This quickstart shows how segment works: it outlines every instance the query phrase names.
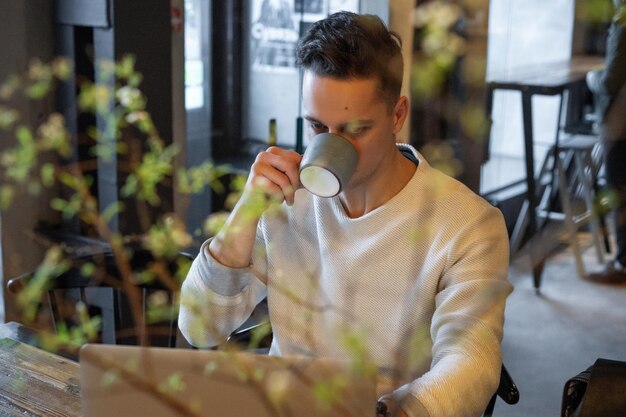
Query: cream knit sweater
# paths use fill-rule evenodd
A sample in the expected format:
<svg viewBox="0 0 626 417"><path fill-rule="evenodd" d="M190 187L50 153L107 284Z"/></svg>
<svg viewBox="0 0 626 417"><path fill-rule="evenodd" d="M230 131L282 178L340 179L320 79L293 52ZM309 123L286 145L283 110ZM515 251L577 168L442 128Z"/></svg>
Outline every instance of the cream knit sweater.
<svg viewBox="0 0 626 417"><path fill-rule="evenodd" d="M248 269L227 269L212 258L204 244L183 285L179 325L186 338L198 347L219 344L249 316L257 303L267 296L273 337L270 354L303 354L348 358L354 354L345 336L356 335L365 342L365 350L380 368L380 390L403 400L403 409L410 416L453 417L480 416L498 384L501 364L500 348L505 300L512 288L507 280L508 258L508 237L500 212L455 180L430 167L423 157L407 145L397 145L412 151L420 161L415 174L403 190L382 206L359 218L347 217L338 198L318 198L304 190L297 190L293 207L283 205L264 214L257 231L258 248Z"/></svg>

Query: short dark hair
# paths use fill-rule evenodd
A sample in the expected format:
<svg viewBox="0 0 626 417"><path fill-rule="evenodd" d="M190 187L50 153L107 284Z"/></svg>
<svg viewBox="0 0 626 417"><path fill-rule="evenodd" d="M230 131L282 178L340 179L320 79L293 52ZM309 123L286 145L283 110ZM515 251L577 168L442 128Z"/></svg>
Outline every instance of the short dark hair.
<svg viewBox="0 0 626 417"><path fill-rule="evenodd" d="M401 50L401 40L398 34L389 30L377 15L361 15L350 12L342 11L333 14L322 20L315 22L298 42L296 53L297 63L304 69L317 75L341 79L358 79L378 77L382 94L393 106L400 95L403 73L403 60Z"/></svg>

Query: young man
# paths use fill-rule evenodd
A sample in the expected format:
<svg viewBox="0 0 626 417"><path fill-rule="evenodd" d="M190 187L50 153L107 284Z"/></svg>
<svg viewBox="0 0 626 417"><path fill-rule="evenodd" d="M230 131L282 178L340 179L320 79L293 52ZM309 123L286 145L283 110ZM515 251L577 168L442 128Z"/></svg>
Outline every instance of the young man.
<svg viewBox="0 0 626 417"><path fill-rule="evenodd" d="M498 384L501 364L500 347L505 299L512 289L507 280L508 239L501 213L464 186L434 169L411 146L396 144L395 136L408 116L408 98L400 96L402 65L399 40L377 17L340 12L314 24L298 45L297 58L303 70L303 105L310 138L327 131L343 136L353 144L359 156L356 171L338 196L331 198L316 197L300 187L298 171L301 156L289 150L270 148L256 157L242 196L223 228L214 238L205 242L184 283L179 325L192 344L203 346L218 344L248 317L257 303L267 296L273 338L270 354L301 354L347 358L363 353L379 367L381 399L402 416L480 416ZM362 343L363 349L355 353L354 337Z"/></svg>

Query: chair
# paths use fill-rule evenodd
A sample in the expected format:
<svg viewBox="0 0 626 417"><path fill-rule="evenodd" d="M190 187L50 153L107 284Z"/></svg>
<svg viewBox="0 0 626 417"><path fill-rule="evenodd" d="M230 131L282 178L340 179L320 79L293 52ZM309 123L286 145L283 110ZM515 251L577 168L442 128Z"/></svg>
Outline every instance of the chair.
<svg viewBox="0 0 626 417"><path fill-rule="evenodd" d="M519 400L519 392L517 387L503 363L501 370L500 382L496 392L492 397L482 417L491 417L494 409L497 398L498 397L502 398L506 403L511 405L516 404Z"/></svg>
<svg viewBox="0 0 626 417"><path fill-rule="evenodd" d="M267 354L271 345L272 337L271 328L265 327L270 324L268 307L267 302L267 297L256 306L251 315L243 324L230 334L225 343L227 345L233 345L246 350L250 350L260 354Z"/></svg>
<svg viewBox="0 0 626 417"><path fill-rule="evenodd" d="M228 343L234 343L240 346L248 346L251 339L251 334L255 328L269 322L266 300L258 305L250 319L229 336ZM508 404L513 405L519 401L519 391L508 371L503 363L501 369L501 373L498 388L490 400L482 417L491 417L498 397ZM260 346L254 346L257 353L267 353L271 339L271 332Z"/></svg>
<svg viewBox="0 0 626 417"><path fill-rule="evenodd" d="M604 253L609 251L606 228L602 217L598 216L594 206L594 201L596 194L598 173L600 169L601 143L597 135L576 134L565 138L560 144L551 148L543 162L539 176L543 181L545 188L540 202L538 215L546 219L554 219L564 221L567 231L569 243L574 254L578 275L585 278L586 273L582 257L582 253L577 233L585 224L590 227L597 258L599 263L604 263ZM560 205L560 211L556 210L557 200Z"/></svg>
<svg viewBox="0 0 626 417"><path fill-rule="evenodd" d="M68 328L77 323L77 305L84 305L90 317L101 316L101 329L95 342L172 347L176 347L177 333L178 291L183 277L176 277L177 273L184 273L193 259L189 254L179 253L176 259L165 261L155 259L151 252L145 249L139 248L131 251L128 261L135 281L130 283L123 281L114 255L111 251L80 256L71 260L71 266L57 277L51 280L46 295L53 328L57 333L62 327ZM17 294L34 278L34 274L30 273L10 280L7 285L9 292ZM130 297L135 297L137 303L132 303ZM152 270L152 277L145 273ZM92 269L91 273L84 273Z"/></svg>

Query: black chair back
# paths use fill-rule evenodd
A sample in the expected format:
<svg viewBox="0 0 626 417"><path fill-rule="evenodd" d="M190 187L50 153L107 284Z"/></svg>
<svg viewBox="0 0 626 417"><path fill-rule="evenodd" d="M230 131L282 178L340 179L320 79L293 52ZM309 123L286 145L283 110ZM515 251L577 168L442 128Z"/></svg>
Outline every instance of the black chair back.
<svg viewBox="0 0 626 417"><path fill-rule="evenodd" d="M177 325L179 289L187 270L193 259L191 255L180 252L176 258L168 260L156 259L148 249L134 249L121 260L117 260L112 252L91 254L72 259L70 267L56 278L51 280L47 292L47 299L53 328L57 333L63 328L71 328L79 323L78 315L87 313L89 317L100 316L101 322L97 342L112 344L141 345L175 347L177 342ZM11 292L19 293L35 275L27 274L9 281L8 287ZM128 271L123 274L120 269Z"/></svg>

